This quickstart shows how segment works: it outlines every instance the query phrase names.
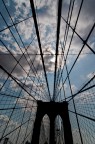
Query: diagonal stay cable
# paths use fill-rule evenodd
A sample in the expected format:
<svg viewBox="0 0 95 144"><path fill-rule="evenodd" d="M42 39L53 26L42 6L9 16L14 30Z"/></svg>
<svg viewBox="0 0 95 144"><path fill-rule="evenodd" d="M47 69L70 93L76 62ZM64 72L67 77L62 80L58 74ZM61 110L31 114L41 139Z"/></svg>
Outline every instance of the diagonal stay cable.
<svg viewBox="0 0 95 144"><path fill-rule="evenodd" d="M18 102L19 98L18 99L17 97L14 107L12 109L11 116L10 114L9 120L8 120L3 132L1 138L2 140L2 136L3 137L5 133L9 123L14 112L16 108L16 106ZM26 76L25 81L22 86L23 87L20 92L19 95L20 98L20 94L21 95L23 88L24 90L24 86L30 71L27 73L27 78ZM24 116L26 108L26 104L25 106L25 109L23 115ZM13 78L11 74L10 73L10 77ZM27 99L27 103L28 105L28 101ZM4 67L0 67L2 68ZM5 69L3 69L3 70L4 70ZM6 70L6 72L7 72L7 71ZM31 88L32 90L32 87ZM29 99L29 98L28 97L28 99ZM19 109L19 108L18 107L18 109Z"/></svg>
<svg viewBox="0 0 95 144"><path fill-rule="evenodd" d="M69 101L73 98L71 97L76 97L77 95L86 91L95 87L95 84L93 84L93 85L86 88L85 88L92 80L93 82L94 77L95 79L95 74L86 84L85 83L81 89L80 89L75 93L71 96L69 96L66 98L65 98L68 102ZM63 99L60 101L63 102L65 100ZM68 99L69 99L70 100L68 100Z"/></svg>
<svg viewBox="0 0 95 144"><path fill-rule="evenodd" d="M77 24L84 0L82 0L80 5L79 11L78 11L77 19L76 19L75 26L74 26L74 29L76 29ZM73 40L73 36L74 36L74 30L72 34L71 38L66 56L66 60L67 60L68 54L71 46L72 40ZM83 49L86 43L86 41L89 39L86 40L83 42L83 48L82 49ZM82 50L79 52L78 58ZM66 77L65 82L68 76ZM62 73L60 78L62 77ZM64 66L66 65L64 64ZM76 59L77 62L77 59ZM65 62L66 63L66 61ZM73 68L73 66L72 67ZM93 28L92 28L93 29ZM92 30L91 30L92 31ZM75 63L76 63L76 62ZM63 72L62 72L63 73Z"/></svg>
<svg viewBox="0 0 95 144"><path fill-rule="evenodd" d="M1 32L14 26L14 25L18 25L18 24L23 22L24 21L28 20L28 19L32 18L32 16L28 16L30 17L27 17L24 19L10 25L5 28L1 29L0 32ZM3 4L6 3L2 0Z"/></svg>
<svg viewBox="0 0 95 144"><path fill-rule="evenodd" d="M68 14L67 21L70 25L71 20L74 7L75 1L75 0L72 1L72 0L70 2ZM69 27L67 23L66 24L65 32L64 37L64 41L63 39L64 43L64 50L65 52L67 40L69 31ZM61 75L58 75L58 79L60 84L60 80L61 80L59 76ZM65 53L63 52L62 52L63 54ZM64 70L63 68L62 72ZM61 66L62 68L62 65ZM60 72L61 74L61 71Z"/></svg>
<svg viewBox="0 0 95 144"><path fill-rule="evenodd" d="M23 144L24 143L26 138L27 138L27 134L29 126L29 122L31 121L28 121L25 134L24 137L24 138L21 144ZM29 119L30 119L32 115L31 116L32 112L31 111L30 114ZM30 132L28 135L31 134ZM32 109L30 110L32 111ZM32 105L32 107L33 107L33 106Z"/></svg>
<svg viewBox="0 0 95 144"><path fill-rule="evenodd" d="M70 0L69 8L68 13L67 20L69 24L70 22L72 17L73 7L74 9L74 4L75 0L71 1L73 0ZM66 24L65 32L64 37L64 51L65 49L65 48L67 40L69 28L70 27ZM61 77L59 77L61 73L61 75L62 75L64 68L63 68L61 72L61 69L62 65L60 65L60 71L57 77L57 86L56 86L57 88L60 83L61 79ZM64 53L63 51L62 56ZM62 57L62 59L63 59L63 58Z"/></svg>
<svg viewBox="0 0 95 144"><path fill-rule="evenodd" d="M66 59L65 59L64 51L62 46L62 43L61 43L61 49L62 49L63 57L64 58L65 66L66 67L67 76L68 76L68 69L67 69ZM69 84L70 85L70 89L72 94L71 84ZM62 81L62 88L64 85L63 85L63 81ZM57 96L55 97L55 101L57 99ZM60 78L63 80L63 77ZM69 77L68 77L68 81L69 81ZM60 91L60 93L62 92ZM59 84L61 84L59 83ZM69 82L70 83L70 82Z"/></svg>
<svg viewBox="0 0 95 144"><path fill-rule="evenodd" d="M83 42L85 41L76 31L65 19L61 16L63 20L64 21L65 21L74 32ZM94 55L95 53L95 51L86 43L85 45L91 50ZM88 54L90 53L85 53ZM69 54L68 53L68 55L69 55Z"/></svg>
<svg viewBox="0 0 95 144"><path fill-rule="evenodd" d="M76 20L74 27L75 30L76 28L79 17L83 4L84 0L81 0L81 2L80 6ZM66 61L67 59L67 58L71 45L73 39L74 33L74 31L73 31L69 45L68 50L66 56ZM61 79L64 68L63 69L61 73L60 79ZM65 62L64 65L65 67ZM72 14L72 13L71 12L71 14ZM69 23L70 25L70 22ZM64 49L65 49L65 48L64 47Z"/></svg>
<svg viewBox="0 0 95 144"><path fill-rule="evenodd" d="M18 62L21 67L25 72L26 73L27 73L20 63L19 61L20 61L23 55L25 55L25 52L23 53L19 59L20 60L16 60L16 59L11 52L12 51L9 51L9 50L4 44L1 40L0 40L2 43L7 49L10 53L14 58L17 62L17 63L14 67L13 69L15 69L16 65L17 67ZM25 50L26 51L27 51L31 43L33 42L34 38L33 39L30 43ZM32 60L31 62L34 68L34 66ZM4 20L5 20L2 14L1 15ZM34 74L35 74L33 70L32 70ZM29 62L28 64L30 65ZM13 71L13 70L12 69L12 71ZM37 75L37 72L36 73ZM39 80L39 79L38 78L38 80Z"/></svg>
<svg viewBox="0 0 95 144"><path fill-rule="evenodd" d="M26 114L28 104L29 98L28 98L26 102L24 112L22 116L21 124L22 125L23 121L24 123L25 112ZM18 142L19 136L21 131L21 126L20 127L20 128L19 128L16 140L15 144L19 143ZM32 89L32 88L31 87L31 89ZM36 107L37 107L37 106L36 105Z"/></svg>
<svg viewBox="0 0 95 144"><path fill-rule="evenodd" d="M95 122L95 119L85 115L78 113L76 114L78 115L85 118L90 120L94 122ZM70 112L75 114L76 113L71 110L67 110Z"/></svg>
<svg viewBox="0 0 95 144"><path fill-rule="evenodd" d="M10 25L5 28L1 29L0 32L6 31L5 30L10 28L14 26L15 25L17 25L33 17L31 16L29 17L28 17L20 21Z"/></svg>
<svg viewBox="0 0 95 144"><path fill-rule="evenodd" d="M92 81L93 81L94 78L95 80L95 74L82 88L75 94L73 94L71 99L67 100L69 101L80 93L84 92L85 91L94 87L95 87L95 85L93 85L85 89L84 88ZM70 95L69 99L71 97Z"/></svg>
<svg viewBox="0 0 95 144"><path fill-rule="evenodd" d="M62 65L63 57L62 56L63 54L60 55L61 57L60 58L61 58L61 62L60 62L60 68L58 69L57 80L56 80L56 94L60 86L60 83L58 82L58 78L61 72L61 65ZM61 97L61 91L60 92L59 102ZM56 98L56 95L55 98ZM59 55L59 54L58 54Z"/></svg>
<svg viewBox="0 0 95 144"><path fill-rule="evenodd" d="M27 89L28 92L28 88L24 81L24 83L19 80L19 79L13 76L13 77L19 84L22 85L23 87L25 86L25 89ZM31 84L31 89L29 89L30 90L36 94L40 97L40 94L37 92L38 90L36 90L35 91L33 90L33 83L34 83L34 80L33 80L33 83ZM44 94L43 91L40 90L40 88L39 88L39 91ZM35 83L36 89L39 87ZM42 98L46 100L45 98ZM31 92L29 92L31 94ZM23 85L25 85L23 86Z"/></svg>
<svg viewBox="0 0 95 144"><path fill-rule="evenodd" d="M84 89L82 88L76 93L71 96L69 96L65 99L70 99L66 101L70 101L72 98L72 96L75 97L79 94L84 92L95 87L95 83L94 85L88 87ZM65 100L63 99L60 101L63 102ZM95 78L94 76L93 78ZM84 87L86 87L85 85ZM92 81L92 80L91 79L91 81Z"/></svg>
<svg viewBox="0 0 95 144"><path fill-rule="evenodd" d="M13 20L9 12L8 8L7 8L5 3L4 0L2 0L3 3L10 18L14 26L19 37L22 43L24 48L25 48L26 53L27 53L30 60L32 64L35 71L35 72L33 72L35 75L36 77L37 72L32 61L31 60L29 53L28 53L24 43L23 42L21 37L15 25L14 24ZM27 58L23 52L22 54L25 58L30 67L31 67L31 65L27 59ZM39 77L38 80L39 82ZM36 74L34 73L36 72ZM4 18L3 17L3 19L4 19Z"/></svg>
<svg viewBox="0 0 95 144"><path fill-rule="evenodd" d="M70 12L71 11L74 9L72 7L72 0L70 0L69 8L68 13L67 20L69 24L70 22L71 15ZM64 45L66 45L67 37L69 28L67 24L66 25L64 36ZM69 17L70 17L70 18L69 19ZM72 10L71 10L71 9L72 9Z"/></svg>
<svg viewBox="0 0 95 144"><path fill-rule="evenodd" d="M0 95L7 96L8 97L17 98L25 100L28 100L26 98L22 97L20 97L8 94L0 92ZM31 99L30 98L31 103L33 101L36 101Z"/></svg>
<svg viewBox="0 0 95 144"><path fill-rule="evenodd" d="M56 42L56 53L55 66L54 79L54 83L53 96L53 101L54 99L55 95L56 91L55 93L56 89L56 78L57 64L57 59L58 55L57 57L58 52L59 40L60 29L61 15L62 4L62 0L59 0L58 3L58 14L57 25L57 29Z"/></svg>
<svg viewBox="0 0 95 144"><path fill-rule="evenodd" d="M14 23L13 20L9 12L8 8L6 6L5 2L4 2L4 0L1 1L2 1L8 13L8 14L13 24L13 25L15 28L24 47L26 46L24 44L23 42L22 39ZM30 57L27 51L27 49L24 50L26 51L29 57ZM33 63L31 62L34 68L34 66ZM22 55L24 55L24 53ZM31 16L31 17L33 17ZM37 72L36 73L37 74ZM4 19L4 18L3 18ZM25 58L26 58L26 57ZM28 62L28 61L27 61ZM28 63L29 64L29 63ZM35 70L36 71L36 70ZM39 80L39 79L38 80Z"/></svg>
<svg viewBox="0 0 95 144"><path fill-rule="evenodd" d="M27 51L27 49L26 49L21 37L15 25L14 24L13 20L8 10L4 1L5 0L2 0L3 3L10 18L12 22L14 27L15 27L17 33L25 49L25 50L27 53L34 68L35 69L35 68L31 60L30 56ZM29 66L31 67L29 61L28 62L27 58L20 47L18 43L17 43L22 53L22 56L20 57L24 56ZM7 26L8 26L7 23L2 14L1 15ZM17 42L16 39L12 33L13 32L9 29L16 42ZM35 74L34 71L33 73ZM29 46L28 45L28 47L29 47ZM37 70L35 70L35 71L36 71ZM37 72L36 73L37 75ZM38 80L39 82L39 79Z"/></svg>
<svg viewBox="0 0 95 144"><path fill-rule="evenodd" d="M27 75L27 73L19 62L14 56L11 52L11 51L8 50L8 49L2 41L0 40L2 43L10 53L16 61L17 62L15 66L13 68L11 72L11 75L14 70L17 64L18 64L18 62L21 67L25 72ZM9 74L6 80L3 84L1 88L0 87L0 91L4 86L9 77ZM23 55L21 55L20 60L22 56ZM29 77L31 78L30 75ZM31 80L33 81L32 78ZM33 40L32 39L32 41L33 41ZM32 42L31 41L31 43L32 43ZM27 48L28 48L28 47L27 46ZM34 61L33 60L33 62L34 62ZM36 84L35 83L35 85L36 85ZM33 90L32 89L32 91L33 91ZM35 92L35 91L34 90L34 92ZM44 94L44 93L43 92L43 94Z"/></svg>
<svg viewBox="0 0 95 144"><path fill-rule="evenodd" d="M94 23L86 39L83 43L83 45L78 54L69 72L68 73L69 76L71 72L79 57L82 51L88 40L95 26L95 23ZM64 84L68 77L67 75L66 79L65 79L63 84ZM63 87L59 88L62 89L62 88ZM60 90L59 89L59 91L60 91ZM58 95L59 95L59 94L58 93Z"/></svg>
<svg viewBox="0 0 95 144"><path fill-rule="evenodd" d="M39 91L37 90L38 86L36 84L36 90L34 91L32 87L33 87L33 83L31 86L31 91L32 91L40 97L40 94L36 92ZM13 76L15 80L16 78L16 82L17 80L19 84L22 85L24 84L25 88L28 88L26 84L25 84L15 77ZM40 89L39 90L42 94L42 91ZM44 96L43 99L47 100ZM34 81L33 82L34 84ZM30 89L29 88L29 90L30 90ZM30 93L31 95L31 92ZM43 94L44 94L45 93L43 93Z"/></svg>
<svg viewBox="0 0 95 144"><path fill-rule="evenodd" d="M35 28L38 41L38 43L40 51L42 61L44 72L45 77L47 86L48 92L50 99L51 99L49 87L47 76L44 62L44 58L43 57L41 44L40 39L38 27L36 15L34 4L33 0L30 0L31 7L34 21Z"/></svg>
<svg viewBox="0 0 95 144"><path fill-rule="evenodd" d="M64 17L61 16L64 22L66 22L68 25L74 32L83 42L84 44L85 41L76 31L70 24L69 22L68 24L68 20L67 22ZM87 43L86 41L85 45L92 51L92 54L95 54L95 52ZM78 90L80 91L74 95L77 95L79 93L84 91L88 89L88 88L86 89L82 91ZM70 95L68 98L65 99L67 99L71 97ZM93 87L95 86L91 86L91 88ZM90 53L85 53L88 54ZM68 55L69 55L69 54L68 53ZM90 86L89 88L90 89Z"/></svg>
<svg viewBox="0 0 95 144"><path fill-rule="evenodd" d="M71 96L72 96L73 104L76 117L78 128L81 142L83 144L83 141L81 132L80 128L79 121L77 114L75 102L72 95L73 95L73 93L71 85L70 77L68 73L67 63L65 63L66 70L69 84ZM66 60L64 55L64 57L65 62Z"/></svg>
<svg viewBox="0 0 95 144"><path fill-rule="evenodd" d="M7 128L11 118L15 109L20 109L20 108L16 108L17 103L19 98L22 91L22 88L19 95L19 96L16 101L15 106L13 108L9 108L10 109L12 109L12 112L6 126L3 132L2 136L0 140L2 140L2 139ZM26 81L29 74L29 71L27 75L27 76L23 85L24 88L24 86ZM25 108L25 111L28 107L27 106L26 104L26 106L21 108L22 109L23 108ZM27 100L27 105L28 104L29 97ZM25 112L24 110L23 117L24 117ZM32 86L31 89L32 91ZM8 110L8 107L7 109ZM4 110L5 110L5 109L4 108ZM23 118L22 119L23 121ZM22 125L22 122L21 123ZM20 128L21 128L21 127L20 126ZM19 138L19 135L18 136Z"/></svg>
<svg viewBox="0 0 95 144"><path fill-rule="evenodd" d="M37 101L25 88L19 83L17 81L6 69L5 71L5 67L4 69L0 64L0 68L12 78L20 87L24 90L36 101Z"/></svg>
<svg viewBox="0 0 95 144"><path fill-rule="evenodd" d="M16 58L14 56L11 52L11 51L8 50L8 49L2 41L0 40L2 43L10 53L16 61L17 62L15 66L13 68L11 72L12 73L17 65L19 63L19 64L21 67L25 72L27 75L27 72L25 70ZM2 89L9 77L9 74L6 80L3 84L3 85L0 89ZM19 60L21 59L22 55L21 56ZM31 80L33 81L32 78ZM27 46L27 48L28 48L28 47ZM29 77L30 77L30 76L29 75Z"/></svg>
<svg viewBox="0 0 95 144"><path fill-rule="evenodd" d="M21 51L22 55L18 61L17 64L18 64L22 56L24 56L28 64L29 64L28 60L27 59L20 46L12 32L11 29L9 29L14 39L19 47L20 51ZM8 26L8 25L1 12L0 13L3 19L7 26ZM24 68L20 65L25 72L27 73ZM12 53L12 55L15 59L17 61L15 57L13 55ZM3 44L4 46L4 43L0 40ZM8 49L7 49L8 51L10 50ZM16 66L15 64L15 66L14 69ZM6 46L5 45L5 47L6 47ZM10 51L10 53L11 53L11 52Z"/></svg>
<svg viewBox="0 0 95 144"><path fill-rule="evenodd" d="M8 135L12 133L18 129L19 129L21 125L17 127L10 132L3 136L0 140L0 141L6 137ZM33 118L29 117L31 118L29 119L23 123L22 122L22 126L28 122L29 121L35 121L31 119Z"/></svg>

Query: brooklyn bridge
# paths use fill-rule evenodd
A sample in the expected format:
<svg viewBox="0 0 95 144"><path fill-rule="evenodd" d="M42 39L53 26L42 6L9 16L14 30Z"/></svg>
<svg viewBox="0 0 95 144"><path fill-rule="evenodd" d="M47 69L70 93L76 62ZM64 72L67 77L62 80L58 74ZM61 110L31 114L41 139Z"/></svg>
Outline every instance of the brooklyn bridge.
<svg viewBox="0 0 95 144"><path fill-rule="evenodd" d="M95 0L6 0L0 0L0 144L95 144L95 92L94 94L95 86Z"/></svg>

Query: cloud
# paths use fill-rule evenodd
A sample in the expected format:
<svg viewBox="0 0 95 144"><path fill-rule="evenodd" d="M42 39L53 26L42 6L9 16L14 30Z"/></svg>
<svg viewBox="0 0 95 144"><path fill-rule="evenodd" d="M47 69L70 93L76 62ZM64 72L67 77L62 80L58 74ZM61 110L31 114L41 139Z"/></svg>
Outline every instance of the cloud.
<svg viewBox="0 0 95 144"><path fill-rule="evenodd" d="M76 105L81 104L90 104L88 105L92 104L95 104L94 100L95 98L94 96L95 92L90 92L87 91L83 92L79 94L74 98L75 100Z"/></svg>
<svg viewBox="0 0 95 144"><path fill-rule="evenodd" d="M77 33L85 40L94 23L95 19L94 12L95 14L94 4L95 6L95 1L93 0L86 0L88 1L84 1L80 14L76 29ZM83 44L83 43L78 37L75 33L73 38L69 53L72 54L78 54ZM81 1L77 1L79 0L75 1L74 7L71 20L70 24L73 28L74 27L77 16L79 9ZM62 15L67 21L67 15L69 7L69 2L71 1L63 1L63 8ZM73 30L69 29L68 37L66 47L65 46L65 51L64 53L66 54L68 49L72 33L72 31ZM81 53L84 55L80 55L79 60L80 61L86 57L88 55L82 53L84 53L88 53L91 52L86 46L83 51L83 52ZM65 28L66 26L64 21L62 19L61 24L62 22L61 31L61 36L60 36L62 41L63 41ZM89 40L88 41L91 47L92 41L92 39L94 35L94 32L93 34ZM68 57L68 61L71 62L71 57Z"/></svg>
<svg viewBox="0 0 95 144"><path fill-rule="evenodd" d="M77 31L83 38L87 38L86 37L88 33L91 28L91 27L94 23L95 19L94 15L95 11L94 7L95 1L93 0L86 0L85 2L84 0L82 7L79 18L77 25ZM81 1L76 0L74 4L74 7L71 20L71 25L74 26L75 24L75 23L78 13L80 7ZM67 14L68 10L67 8L68 6L69 9L69 5L70 1L64 1L63 6L64 4L63 15L64 17L65 15L65 10ZM67 7L66 6L64 5L67 5Z"/></svg>
<svg viewBox="0 0 95 144"><path fill-rule="evenodd" d="M23 99L20 98L18 99L17 104L18 104L23 107L26 107L26 111L31 111L32 109L32 113L36 113L37 109L37 104L31 96L25 95L21 98Z"/></svg>
<svg viewBox="0 0 95 144"><path fill-rule="evenodd" d="M39 99L43 99L41 98L45 96L42 94L44 94L46 90L46 84L42 82L41 83L37 82L35 81L37 80L33 81L29 79L28 78L25 82L25 83L24 85L24 80L21 80L22 83L19 82L23 87L26 91L32 95L34 95L32 96L39 100ZM19 85L16 87L19 88Z"/></svg>
<svg viewBox="0 0 95 144"><path fill-rule="evenodd" d="M41 1L36 1L35 6L36 7L38 8L36 9L39 16L39 17L43 17L45 21L45 15L47 20L48 19L49 20L52 16L52 18L56 16L57 12L57 8L56 10L57 4L57 0L53 1L51 0L46 1L48 0L45 0ZM55 21L50 21L50 23L54 22ZM51 12L52 12L52 13L51 14ZM44 22L44 21L43 20L43 22Z"/></svg>
<svg viewBox="0 0 95 144"><path fill-rule="evenodd" d="M6 29L0 33L0 36L1 40L9 41L12 42L12 36L9 29Z"/></svg>
<svg viewBox="0 0 95 144"><path fill-rule="evenodd" d="M88 1L84 1L82 9L80 15L78 23L78 29L77 29L80 34L85 38L85 35L86 37L89 32L94 23L95 19L94 15L95 11L94 7L95 3L95 1L93 0L86 0ZM77 3L79 4L78 0Z"/></svg>
<svg viewBox="0 0 95 144"><path fill-rule="evenodd" d="M45 55L43 55L45 65L47 74L49 73L53 73L55 68L55 57L56 39L57 19L57 8L58 6L57 1L50 1L44 0L42 1L35 1L35 4L40 35L41 42L42 46L42 50ZM20 61L20 63L22 67L18 64L12 73L13 75L21 80L26 77L26 75L25 71L28 73L30 69L30 75L31 77L35 77L35 76L32 71L37 71L38 75L43 78L43 68L40 54L36 56L32 53L36 54L36 52L40 53L38 45L37 38L36 38L31 45L28 50L29 56L25 53L26 59L23 55ZM95 1L93 0L87 0L86 2L85 0L81 11L76 30L83 38L84 39L86 38L93 24L95 19L94 16L95 11L94 6ZM35 29L34 25L33 18L30 19L21 23L17 25L16 26L20 34L22 39L25 44L25 46L28 45L35 34ZM20 20L30 15L31 14L31 10L29 1L27 2L24 0L14 0L15 5L14 6L15 12L15 16L13 13L12 18ZM1 34L1 38L7 43L8 48L13 54L17 60L18 61L19 60L21 56L21 52L19 48L16 43L13 39L8 29ZM16 64L16 61L8 52L2 45L0 48L0 63L3 67L7 69L9 73L10 73ZM76 34L74 34L74 36L69 53L72 54L78 54L83 44ZM80 1L76 0L75 3L71 21L70 25L74 26L79 8L80 4ZM62 11L62 16L66 18L68 11L69 7L69 3L70 1L65 0L64 2L63 0ZM60 40L63 44L64 33L66 25L61 19ZM68 35L68 37L65 51L63 52L66 56L67 52L72 34L72 30L70 28ZM80 61L86 57L87 55L82 53L85 53L91 52L90 51L86 46L83 51L78 60L79 61ZM64 60L62 59L60 55L58 55L58 64L57 66L59 70L61 64L61 68L63 68L64 64ZM67 60L67 64L71 65L76 56L69 56ZM22 51L24 52L25 50L22 45L16 33L14 32L13 32L21 46ZM27 80L25 88L27 87L30 88L32 84L32 83L29 78L29 80ZM92 41L93 35L92 36L90 40L89 38L89 44L93 46L94 48L94 41ZM59 53L63 53L60 47L59 49ZM31 62L31 61L34 61L34 67ZM73 84L73 90L75 90L76 89ZM28 63L26 60L27 57ZM22 66L24 69L23 71ZM33 87L34 89L34 84Z"/></svg>
<svg viewBox="0 0 95 144"><path fill-rule="evenodd" d="M3 84L4 83L0 81L0 90L2 88Z"/></svg>
<svg viewBox="0 0 95 144"><path fill-rule="evenodd" d="M5 47L3 50L3 47L0 47L1 52L0 53L0 63L10 74L12 70L13 70L12 74L16 77L24 76L25 78L27 75L27 74L31 68L31 73L29 74L34 75L33 72L36 71L37 71L38 74L43 72L43 69L41 57L40 55L35 56L35 49L32 49L32 47L29 48L32 53L34 53L34 54L33 56L30 52L29 55L29 56L26 54L22 56L21 54L22 53L18 51L18 48L14 53L12 57L11 53L10 55L9 52L5 51ZM48 72L54 72L55 64L55 59L54 50L50 48L46 49L45 48L44 53L45 55L43 56L46 70ZM59 55L58 57L58 69L59 67L61 62L61 58ZM19 64L17 64L17 61L19 61ZM33 66L31 62L33 62L34 60ZM15 58L13 58L14 55ZM14 68L15 66L15 70ZM62 63L63 65L63 62Z"/></svg>
<svg viewBox="0 0 95 144"><path fill-rule="evenodd" d="M35 31L33 19L32 17L31 19L29 19L18 24L17 26L18 32L19 30L20 36L21 36L24 43L28 41L29 44L29 40L31 37L31 40L34 35L35 35Z"/></svg>
<svg viewBox="0 0 95 144"><path fill-rule="evenodd" d="M44 90L42 89L45 89L46 84L41 82L42 83L37 83L30 80L27 80L25 84L25 88L31 88L31 86L33 90L36 91L38 89L42 91Z"/></svg>
<svg viewBox="0 0 95 144"><path fill-rule="evenodd" d="M94 78L92 77L95 76L95 72L91 72L93 73L89 73L87 76L88 79Z"/></svg>
<svg viewBox="0 0 95 144"><path fill-rule="evenodd" d="M6 130L6 133L10 132L10 131L20 125L15 121L11 120L13 119L9 120L11 119L6 115L0 115L0 123L1 131L3 131L7 123L8 123L8 126Z"/></svg>
<svg viewBox="0 0 95 144"><path fill-rule="evenodd" d="M7 137L8 139L9 137L9 141L7 142L11 142L10 143L14 141L15 143L16 141L18 136L19 130L19 125L20 127L21 123L18 122L14 120L14 122L11 118L10 122L9 119L10 118L6 115L0 115L0 136L2 136L2 133L5 128L7 122L8 122L9 120L9 123L6 130L6 132L5 130L4 137L7 133L8 134ZM32 131L34 122L34 118L32 114L32 121L30 118L30 121L27 121L29 117L23 119L25 119L22 124L23 124L21 127L20 134L21 137L18 138L18 143L21 143L24 139L24 138L26 131L26 127L27 129L26 124L28 124L28 128L27 133L31 133L29 132ZM1 143L4 142L4 139L2 139ZM23 123L25 122L28 122L24 124ZM29 137L28 138L29 140Z"/></svg>
<svg viewBox="0 0 95 144"><path fill-rule="evenodd" d="M50 41L49 45L50 43L51 48L54 48L53 41L55 44L56 40L56 36L57 20L56 14L57 16L57 8L56 10L57 5L57 1L53 1L49 0L49 1L44 0L42 1L36 1L35 3L35 7L37 6L36 10L38 17L38 24L40 25L39 27L41 40L42 46L43 49L43 44L48 46L48 43L46 42ZM94 0L89 1L89 0L85 1L87 2L84 1L83 5L78 22L77 31L77 32L83 36L85 39L90 29L94 22L94 15L95 11L93 6L95 2ZM29 41L29 40L34 32L33 19L31 18L32 19L23 22L17 26L18 29L21 35L23 40ZM30 5L29 1L28 3L24 0L15 0L15 8L17 11L18 12L24 11L24 13L29 13L30 9ZM82 45L82 41L75 35L71 46L70 53L78 53ZM80 1L75 1L75 3L71 21L71 22L72 27L75 23L79 8L80 4ZM66 18L68 12L69 6L69 2L71 1L67 0L69 1L63 1L62 12L62 16ZM63 21L61 20L61 21L60 39L63 41L65 26ZM65 54L67 50L69 45L69 41L71 38L72 32L70 29L69 32L68 39L65 52ZM87 55L82 55L80 59L80 60L86 56ZM16 15L15 13L16 17L18 17L17 13ZM86 47L86 52L88 51ZM21 14L20 17L23 17ZM88 20L89 18L89 22Z"/></svg>
<svg viewBox="0 0 95 144"><path fill-rule="evenodd" d="M4 115L0 115L0 123L4 123L8 121L9 120L8 116Z"/></svg>
<svg viewBox="0 0 95 144"><path fill-rule="evenodd" d="M15 12L13 16L13 19L17 21L28 17L30 15L31 15L30 1L22 0L13 0L14 4L15 8L14 6Z"/></svg>
<svg viewBox="0 0 95 144"><path fill-rule="evenodd" d="M71 87L73 93L75 93L77 91L77 87L76 86L72 84Z"/></svg>
<svg viewBox="0 0 95 144"><path fill-rule="evenodd" d="M0 55L0 65L4 67L9 73L11 73L17 62L16 61L10 54L6 54L2 53ZM13 75L17 77L19 77L23 75L27 76L26 75L26 74L23 69L22 69L20 65L17 65L14 71L13 70ZM26 63L25 58L22 58L23 60L22 64L23 62L22 66L24 66L25 71L28 72L29 71L29 67ZM20 57L20 55L16 56L16 57L17 61Z"/></svg>
<svg viewBox="0 0 95 144"><path fill-rule="evenodd" d="M46 3L46 1L42 1L41 3L37 2L36 1L38 15L39 19L39 25L42 25L38 28L40 28L41 38L42 48L44 52L46 48L46 50L45 54L50 54L52 55L44 56L44 59L47 73L48 72L54 72L55 64L55 57L54 44L56 40L56 38L54 38L56 34L56 26L57 28L56 21L57 23L55 15L56 15L56 13L57 1L53 2L53 5L51 0ZM17 28L23 40L29 43L29 40L35 32L34 29L33 19L31 18L32 19L23 22L17 25ZM43 68L40 56L37 56L35 60L34 64L36 68L35 68L36 70L41 72ZM23 8L26 6L26 2L25 0L21 1L17 0L18 1L13 1L16 3L15 8L16 10L19 9L18 13L19 12L21 8L23 12ZM17 73L17 76L21 75L21 72L24 76L25 74L25 72L21 69L19 65L18 65L14 73ZM12 69L16 62L12 58L10 55L8 57L7 54L5 59L8 61L9 59L14 62L11 63L11 67L9 67L9 72L11 68ZM13 46L17 47L17 48L14 49L9 47L13 54L21 53L19 49L15 44L17 43L13 43ZM29 72L29 65L28 67L25 61L25 58L23 57L21 61L21 65L23 59L23 66L27 72L28 70ZM58 68L59 68L61 64L62 68L64 64L62 58L61 60L61 56L58 56ZM9 32L7 34L5 31L5 40L7 41L11 41L7 39ZM19 59L19 55L17 55L16 57L17 61ZM4 63L2 64L6 66L4 67L8 67L9 66ZM30 49L29 53L32 50L33 53L33 49L32 48L28 48ZM30 5L28 2L27 7L31 6ZM47 41L50 41L49 45L48 43L47 45ZM44 10L45 11L41 13L42 10ZM39 64L39 69L37 69L37 68ZM48 21L48 22L45 20L46 18ZM33 69L33 66L30 67ZM28 12L28 8L26 8L27 10ZM44 47L45 45L46 47L45 49ZM18 16L17 13L16 16ZM11 36L10 39L12 39ZM35 43L37 43L36 40ZM52 10L52 14L51 12ZM47 50L48 48L48 52ZM31 55L30 57L32 57Z"/></svg>

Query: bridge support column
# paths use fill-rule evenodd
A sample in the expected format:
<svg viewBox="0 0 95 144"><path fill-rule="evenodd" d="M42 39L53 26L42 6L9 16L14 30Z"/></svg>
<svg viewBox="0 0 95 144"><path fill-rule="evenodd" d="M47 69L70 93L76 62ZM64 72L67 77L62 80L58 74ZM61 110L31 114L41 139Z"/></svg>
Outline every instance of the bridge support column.
<svg viewBox="0 0 95 144"><path fill-rule="evenodd" d="M31 144L39 144L39 140L40 132L41 122L44 115L47 114L49 116L50 120L50 144L55 144L55 119L57 115L60 115L63 121L64 134L65 144L73 144L73 142L71 128L69 117L68 110L68 103L66 102L59 103L57 102L46 102L38 101L38 107L35 121L34 126L32 139ZM62 143L64 144L64 142Z"/></svg>
<svg viewBox="0 0 95 144"><path fill-rule="evenodd" d="M64 110L61 115L63 122L64 134L65 144L73 144L72 134L70 122L69 118L68 107L68 103L65 103L64 106Z"/></svg>
<svg viewBox="0 0 95 144"><path fill-rule="evenodd" d="M55 120L53 116L51 119L50 117L50 144L55 144L55 127L54 122Z"/></svg>
<svg viewBox="0 0 95 144"><path fill-rule="evenodd" d="M39 140L40 134L41 123L43 116L42 117L41 112L39 108L41 107L38 107L36 117L34 124L33 132L31 144L39 144Z"/></svg>

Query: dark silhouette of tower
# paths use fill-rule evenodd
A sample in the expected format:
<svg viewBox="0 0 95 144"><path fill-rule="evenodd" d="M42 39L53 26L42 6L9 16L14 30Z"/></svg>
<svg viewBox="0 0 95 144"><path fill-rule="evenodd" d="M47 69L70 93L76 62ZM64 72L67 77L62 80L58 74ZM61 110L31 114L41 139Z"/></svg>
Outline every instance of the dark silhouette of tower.
<svg viewBox="0 0 95 144"><path fill-rule="evenodd" d="M71 129L71 127L69 119L68 108L68 103L66 102L58 103L60 102L46 102L38 101L38 107L37 111L36 118L34 125L33 134L31 144L39 144L40 129L41 125L42 118L43 118L46 113L49 116L50 120L50 144L55 144L55 132L54 125L55 119L57 115L60 115L63 121L64 132L65 144L73 144Z"/></svg>

